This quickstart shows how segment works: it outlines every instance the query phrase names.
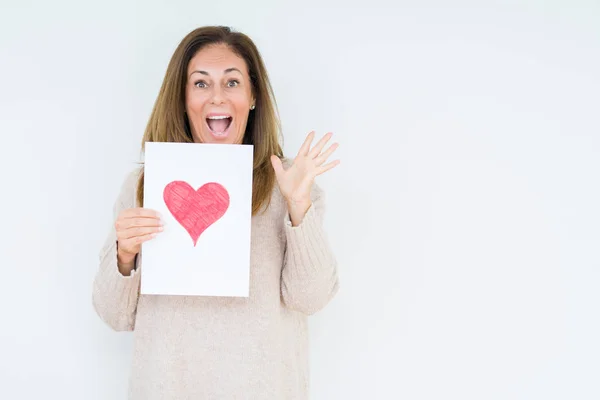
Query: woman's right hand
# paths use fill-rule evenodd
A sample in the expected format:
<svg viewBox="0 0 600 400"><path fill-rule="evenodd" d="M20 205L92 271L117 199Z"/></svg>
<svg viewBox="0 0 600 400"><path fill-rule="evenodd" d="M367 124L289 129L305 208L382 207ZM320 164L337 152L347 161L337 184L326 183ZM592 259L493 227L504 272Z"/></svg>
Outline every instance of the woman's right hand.
<svg viewBox="0 0 600 400"><path fill-rule="evenodd" d="M130 272L133 266L136 255L140 252L141 244L153 238L163 230L163 223L158 212L154 210L145 208L130 208L122 211L119 215L115 223L117 238L117 253L118 263Z"/></svg>

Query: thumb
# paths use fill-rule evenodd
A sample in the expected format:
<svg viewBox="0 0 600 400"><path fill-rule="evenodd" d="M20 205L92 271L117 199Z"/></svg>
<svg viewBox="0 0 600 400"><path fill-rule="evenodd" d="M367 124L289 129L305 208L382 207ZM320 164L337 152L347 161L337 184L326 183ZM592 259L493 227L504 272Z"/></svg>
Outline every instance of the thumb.
<svg viewBox="0 0 600 400"><path fill-rule="evenodd" d="M282 162L277 156L273 155L271 157L271 163L278 179L280 178L280 176L284 173L284 169L282 163Z"/></svg>

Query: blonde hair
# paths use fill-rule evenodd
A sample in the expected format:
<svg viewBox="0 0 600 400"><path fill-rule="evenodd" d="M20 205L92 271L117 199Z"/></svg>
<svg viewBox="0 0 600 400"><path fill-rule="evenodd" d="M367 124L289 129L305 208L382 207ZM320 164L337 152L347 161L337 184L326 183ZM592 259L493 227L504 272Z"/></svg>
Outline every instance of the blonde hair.
<svg viewBox="0 0 600 400"><path fill-rule="evenodd" d="M161 87L145 130L142 142L142 152L146 142L193 142L188 119L185 113L185 89L188 64L198 51L209 45L223 44L228 46L232 51L245 60L248 70L255 102L255 108L249 115L242 143L254 145L253 166L252 214L253 216L263 207L268 206L275 181L275 174L270 161L271 154L283 158L282 146L279 141L281 128L276 102L267 72L262 58L256 46L250 38L243 33L235 32L231 28L219 26L209 26L198 28L187 34L177 47L168 65ZM142 170L137 187L137 200L139 205L143 207L144 175Z"/></svg>

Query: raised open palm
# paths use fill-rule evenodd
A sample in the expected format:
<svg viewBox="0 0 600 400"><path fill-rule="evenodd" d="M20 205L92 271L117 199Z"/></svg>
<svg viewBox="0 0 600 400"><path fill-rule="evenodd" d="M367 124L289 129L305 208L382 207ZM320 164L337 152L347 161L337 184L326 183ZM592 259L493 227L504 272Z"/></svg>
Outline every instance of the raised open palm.
<svg viewBox="0 0 600 400"><path fill-rule="evenodd" d="M289 168L284 169L281 161L277 156L272 156L271 160L276 176L280 191L290 205L302 205L311 203L310 196L311 190L315 177L333 168L339 164L339 159L325 164L325 162L338 147L337 143L332 144L324 152L323 149L332 136L332 132L325 134L311 150L311 145L315 135L315 131L311 131L308 135L293 162Z"/></svg>

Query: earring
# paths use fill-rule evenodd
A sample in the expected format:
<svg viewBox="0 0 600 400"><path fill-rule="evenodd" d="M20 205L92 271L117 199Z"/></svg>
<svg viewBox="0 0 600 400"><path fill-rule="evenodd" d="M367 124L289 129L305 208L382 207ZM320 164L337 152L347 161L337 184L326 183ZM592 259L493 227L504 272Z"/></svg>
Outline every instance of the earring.
<svg viewBox="0 0 600 400"><path fill-rule="evenodd" d="M249 108L252 110L256 109L255 108L255 105L253 105Z"/></svg>

